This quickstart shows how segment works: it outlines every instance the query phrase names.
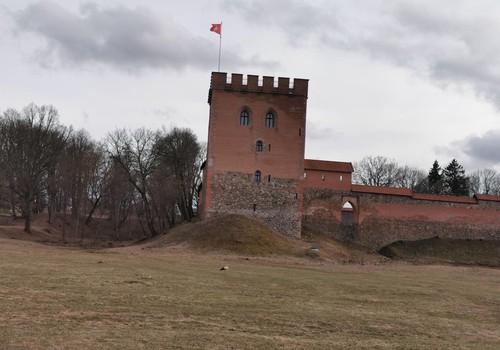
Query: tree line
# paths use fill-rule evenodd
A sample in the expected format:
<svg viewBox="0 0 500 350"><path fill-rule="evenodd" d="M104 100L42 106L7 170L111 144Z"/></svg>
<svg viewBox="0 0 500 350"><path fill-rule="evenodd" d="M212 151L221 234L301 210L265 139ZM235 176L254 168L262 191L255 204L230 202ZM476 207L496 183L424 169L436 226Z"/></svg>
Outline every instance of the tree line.
<svg viewBox="0 0 500 350"><path fill-rule="evenodd" d="M116 231L132 216L137 219L145 235L154 236L175 225L178 220L192 220L198 197L198 188L201 182L201 166L204 155L204 145L199 143L196 136L190 129L174 127L170 130L151 130L144 128L133 130L118 129L110 133L102 141L96 141L84 130L74 130L61 124L57 110L52 106L39 106L31 104L19 111L9 108L0 117L0 210L5 214L24 218L24 230L30 234L33 214L46 211L50 223L56 213L66 219L72 217L77 235L83 234L83 225L89 225L97 216L108 219ZM63 237L67 225L63 225Z"/></svg>
<svg viewBox="0 0 500 350"><path fill-rule="evenodd" d="M476 194L485 194L500 195L500 174L493 169L486 168L481 170L475 171L467 175L463 167L456 159L452 159L446 167L442 168L436 159L428 172L405 165L401 166L394 160L381 156L367 156L358 162L354 162L353 182L359 184L365 185L408 188L417 193L442 194L446 195L469 196Z"/></svg>

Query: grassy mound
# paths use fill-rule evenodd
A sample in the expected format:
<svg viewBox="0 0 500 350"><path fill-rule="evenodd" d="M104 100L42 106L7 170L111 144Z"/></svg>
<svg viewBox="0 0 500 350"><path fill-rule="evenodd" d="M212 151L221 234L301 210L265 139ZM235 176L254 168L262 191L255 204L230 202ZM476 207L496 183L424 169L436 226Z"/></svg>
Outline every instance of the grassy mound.
<svg viewBox="0 0 500 350"><path fill-rule="evenodd" d="M178 252L197 252L225 254L233 254L244 256L304 258L318 262L331 262L345 264L360 264L384 261L386 258L360 247L344 244L333 240L329 237L306 230L302 234L302 238L298 239L285 236L261 223L249 217L238 215L230 214L207 220L181 224L173 228L164 235L153 238L141 245L141 249L153 249L170 248Z"/></svg>
<svg viewBox="0 0 500 350"><path fill-rule="evenodd" d="M448 263L462 265L475 265L496 267L500 267L500 241L478 240L457 240L438 238L416 241L399 241L382 248L379 252L384 255L392 259L398 259L422 263Z"/></svg>
<svg viewBox="0 0 500 350"><path fill-rule="evenodd" d="M297 240L292 238L286 237L270 229L266 226L250 218L239 215L226 215L214 219L192 223L184 224L171 230L161 239L156 240L156 243L152 242L149 246L154 248L171 244L185 244L189 247L207 251L223 251L245 255L255 255L264 256L272 254L290 254L294 255L299 254L301 249L297 245Z"/></svg>

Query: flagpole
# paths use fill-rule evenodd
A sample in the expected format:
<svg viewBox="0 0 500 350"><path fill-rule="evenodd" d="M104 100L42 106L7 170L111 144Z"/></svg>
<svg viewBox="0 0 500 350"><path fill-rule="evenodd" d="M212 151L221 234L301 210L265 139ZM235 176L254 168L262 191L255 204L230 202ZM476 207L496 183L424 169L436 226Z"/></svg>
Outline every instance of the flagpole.
<svg viewBox="0 0 500 350"><path fill-rule="evenodd" d="M220 68L221 54L221 49L222 33L222 20L221 23L221 30L219 36L220 36L219 49L218 67L218 72L220 72Z"/></svg>

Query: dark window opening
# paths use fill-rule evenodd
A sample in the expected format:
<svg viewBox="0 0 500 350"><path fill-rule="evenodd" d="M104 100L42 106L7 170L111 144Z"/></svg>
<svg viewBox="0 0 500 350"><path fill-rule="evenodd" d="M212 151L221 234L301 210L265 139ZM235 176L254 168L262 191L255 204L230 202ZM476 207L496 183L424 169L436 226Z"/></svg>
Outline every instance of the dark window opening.
<svg viewBox="0 0 500 350"><path fill-rule="evenodd" d="M259 183L261 180L261 173L258 169L255 173L255 182Z"/></svg>
<svg viewBox="0 0 500 350"><path fill-rule="evenodd" d="M271 144L268 145L269 153L271 150Z"/></svg>
<svg viewBox="0 0 500 350"><path fill-rule="evenodd" d="M253 204L253 210L255 213L256 209L256 204Z"/></svg>
<svg viewBox="0 0 500 350"><path fill-rule="evenodd" d="M272 181L271 180L271 175L268 175L268 182Z"/></svg>
<svg viewBox="0 0 500 350"><path fill-rule="evenodd" d="M240 125L244 125L245 126L249 125L249 113L245 110L243 110L240 114Z"/></svg>
<svg viewBox="0 0 500 350"><path fill-rule="evenodd" d="M295 199L298 199L298 193L296 191L295 195Z"/></svg>
<svg viewBox="0 0 500 350"><path fill-rule="evenodd" d="M354 212L350 211L342 211L342 224L345 225L349 226L354 225Z"/></svg>
<svg viewBox="0 0 500 350"><path fill-rule="evenodd" d="M265 127L270 128L274 128L275 124L275 117L272 112L269 112L266 116L265 123Z"/></svg>
<svg viewBox="0 0 500 350"><path fill-rule="evenodd" d="M301 128L299 128L299 136L301 136Z"/></svg>
<svg viewBox="0 0 500 350"><path fill-rule="evenodd" d="M259 141L256 142L256 152L262 152L263 150L263 142L259 140Z"/></svg>
<svg viewBox="0 0 500 350"><path fill-rule="evenodd" d="M351 226L355 224L354 219L355 219L354 214L354 209L351 203L347 202L343 205L342 210L342 224L347 226Z"/></svg>

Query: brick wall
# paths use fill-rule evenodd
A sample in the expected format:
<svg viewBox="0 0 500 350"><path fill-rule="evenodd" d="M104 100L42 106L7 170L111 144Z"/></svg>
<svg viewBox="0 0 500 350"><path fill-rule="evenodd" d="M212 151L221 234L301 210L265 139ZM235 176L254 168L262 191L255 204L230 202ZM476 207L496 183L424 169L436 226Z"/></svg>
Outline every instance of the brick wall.
<svg viewBox="0 0 500 350"><path fill-rule="evenodd" d="M481 200L476 198L440 196L434 196L415 198L411 196L339 191L313 188L305 188L303 206L303 226L328 235L337 240L354 242L373 249L378 249L393 242L401 240L417 240L434 237L443 237L459 239L481 239L496 240L500 239L500 201ZM348 201L354 205L354 225L348 226L342 224L342 205Z"/></svg>

